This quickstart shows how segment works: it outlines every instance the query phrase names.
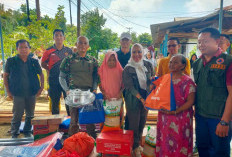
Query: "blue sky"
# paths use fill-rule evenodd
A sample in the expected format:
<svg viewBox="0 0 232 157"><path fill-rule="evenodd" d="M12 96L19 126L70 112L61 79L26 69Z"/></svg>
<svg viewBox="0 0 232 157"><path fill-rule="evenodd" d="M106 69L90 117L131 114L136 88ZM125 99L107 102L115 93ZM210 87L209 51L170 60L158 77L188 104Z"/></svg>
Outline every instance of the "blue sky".
<svg viewBox="0 0 232 157"><path fill-rule="evenodd" d="M131 30L139 34L146 32L150 33L150 25L160 23L173 21L174 17L198 17L206 15L216 10L220 5L220 0L82 0L81 11L82 14L87 11L98 7L100 12L102 13L107 20L105 27L110 28L115 32L119 34L125 31L128 31L128 28L131 28ZM69 5L68 0L40 0L41 14L44 15L46 14L54 18L58 5L65 5L65 17L67 18L67 22L70 23L69 12ZM1 3L5 4L5 8L18 9L22 3L26 3L26 0L0 0L0 4ZM76 6L77 0L72 0L72 16L73 22L76 26L76 11L77 13ZM224 6L232 5L232 0L224 0ZM29 0L30 6L31 8L35 8L35 0Z"/></svg>

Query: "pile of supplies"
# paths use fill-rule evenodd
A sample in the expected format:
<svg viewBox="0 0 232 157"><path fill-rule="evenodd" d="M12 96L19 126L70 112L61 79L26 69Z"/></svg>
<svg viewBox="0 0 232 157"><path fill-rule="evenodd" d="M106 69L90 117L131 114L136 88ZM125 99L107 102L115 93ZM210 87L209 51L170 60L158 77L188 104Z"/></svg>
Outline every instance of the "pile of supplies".
<svg viewBox="0 0 232 157"><path fill-rule="evenodd" d="M52 134L58 131L59 127L59 125L63 122L64 116L65 115L51 115L49 116L44 116L36 117L32 119L33 130L34 140L37 140L43 138Z"/></svg>

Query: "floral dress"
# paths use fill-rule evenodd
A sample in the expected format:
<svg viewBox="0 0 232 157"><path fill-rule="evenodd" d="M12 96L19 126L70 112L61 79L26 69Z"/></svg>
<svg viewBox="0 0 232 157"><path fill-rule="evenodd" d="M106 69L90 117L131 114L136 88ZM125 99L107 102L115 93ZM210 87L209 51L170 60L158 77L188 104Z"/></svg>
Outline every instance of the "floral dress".
<svg viewBox="0 0 232 157"><path fill-rule="evenodd" d="M156 153L156 157L188 157L192 156L193 146L193 111L192 107L176 115L168 115L160 112L158 113L157 132ZM185 75L180 78L181 79L172 80L174 89L176 104L176 108L178 108L183 105L187 100L188 95L191 93L196 92L196 88L195 84L189 76Z"/></svg>

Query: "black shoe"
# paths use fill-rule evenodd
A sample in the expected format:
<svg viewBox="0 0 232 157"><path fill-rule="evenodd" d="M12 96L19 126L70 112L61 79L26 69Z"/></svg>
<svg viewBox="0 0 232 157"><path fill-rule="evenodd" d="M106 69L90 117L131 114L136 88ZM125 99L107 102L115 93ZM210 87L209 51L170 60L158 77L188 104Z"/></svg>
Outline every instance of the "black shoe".
<svg viewBox="0 0 232 157"><path fill-rule="evenodd" d="M19 135L16 134L12 135L12 138L17 138L18 136Z"/></svg>
<svg viewBox="0 0 232 157"><path fill-rule="evenodd" d="M32 137L32 134L30 133L26 133L25 132L24 137L29 138L27 137Z"/></svg>

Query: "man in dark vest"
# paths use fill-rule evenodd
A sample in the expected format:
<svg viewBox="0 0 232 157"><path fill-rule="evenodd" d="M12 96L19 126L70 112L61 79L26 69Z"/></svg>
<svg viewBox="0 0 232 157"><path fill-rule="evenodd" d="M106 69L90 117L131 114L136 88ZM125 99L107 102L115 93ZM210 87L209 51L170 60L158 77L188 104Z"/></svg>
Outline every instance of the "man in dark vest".
<svg viewBox="0 0 232 157"><path fill-rule="evenodd" d="M40 66L37 60L29 56L30 50L30 46L28 41L24 40L18 40L16 43L16 48L19 54L15 56L10 58L7 60L4 72L4 83L8 96L13 99L13 116L11 124L11 130L12 138L16 138L20 134L19 129L24 111L25 110L26 115L24 128L23 130L25 137L31 136L31 120L34 116L35 105L36 97L40 95L43 89L44 85L44 77ZM40 79L40 83L39 83L38 75L39 73Z"/></svg>
<svg viewBox="0 0 232 157"><path fill-rule="evenodd" d="M229 131L229 123L231 119L232 111L232 56L223 53L219 47L220 38L220 34L218 30L214 28L205 28L199 32L198 41L198 47L202 55L200 57L193 65L194 78L197 85L196 108L196 112L195 116L196 120L196 140L199 153L200 157L230 157L230 151L231 131Z"/></svg>

